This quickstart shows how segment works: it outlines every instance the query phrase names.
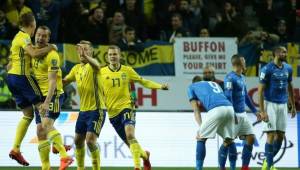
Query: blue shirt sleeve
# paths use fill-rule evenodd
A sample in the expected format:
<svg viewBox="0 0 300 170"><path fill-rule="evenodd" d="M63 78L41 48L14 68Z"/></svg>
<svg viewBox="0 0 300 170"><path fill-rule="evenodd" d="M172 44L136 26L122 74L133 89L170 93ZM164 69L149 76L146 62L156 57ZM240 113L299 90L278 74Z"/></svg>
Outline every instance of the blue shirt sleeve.
<svg viewBox="0 0 300 170"><path fill-rule="evenodd" d="M256 113L257 111L257 110L254 105L248 94L247 88L245 86L245 94L246 92L245 97L246 104L253 113Z"/></svg>
<svg viewBox="0 0 300 170"><path fill-rule="evenodd" d="M224 93L228 100L232 103L232 91L233 87L232 87L233 85L232 78L228 76L226 76L224 80Z"/></svg>
<svg viewBox="0 0 300 170"><path fill-rule="evenodd" d="M189 100L189 101L196 100L197 100L197 98L193 90L191 84L188 88L187 92Z"/></svg>
<svg viewBox="0 0 300 170"><path fill-rule="evenodd" d="M267 65L263 67L260 72L259 78L259 82L262 84L266 84L268 81L268 74L267 70L268 72Z"/></svg>

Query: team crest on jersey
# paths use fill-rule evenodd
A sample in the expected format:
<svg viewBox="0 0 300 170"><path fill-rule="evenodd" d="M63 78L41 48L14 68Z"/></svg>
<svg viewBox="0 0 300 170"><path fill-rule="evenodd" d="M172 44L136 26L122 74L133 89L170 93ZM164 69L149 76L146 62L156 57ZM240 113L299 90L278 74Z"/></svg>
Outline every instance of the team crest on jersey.
<svg viewBox="0 0 300 170"><path fill-rule="evenodd" d="M127 76L125 75L127 74L123 73L122 72L121 77L124 81L125 80Z"/></svg>
<svg viewBox="0 0 300 170"><path fill-rule="evenodd" d="M106 79L109 79L109 76L107 76Z"/></svg>
<svg viewBox="0 0 300 170"><path fill-rule="evenodd" d="M57 66L57 60L56 59L52 59L51 62L52 66Z"/></svg>

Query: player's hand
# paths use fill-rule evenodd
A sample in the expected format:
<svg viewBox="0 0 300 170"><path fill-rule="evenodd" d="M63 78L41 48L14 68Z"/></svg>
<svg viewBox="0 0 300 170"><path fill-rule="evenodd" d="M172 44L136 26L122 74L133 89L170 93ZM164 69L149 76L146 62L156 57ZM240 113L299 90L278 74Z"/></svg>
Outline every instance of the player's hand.
<svg viewBox="0 0 300 170"><path fill-rule="evenodd" d="M268 122L269 121L268 116L266 112L262 111L261 113L260 111L261 120L265 122Z"/></svg>
<svg viewBox="0 0 300 170"><path fill-rule="evenodd" d="M258 121L262 121L262 118L260 112L256 112L257 120Z"/></svg>
<svg viewBox="0 0 300 170"><path fill-rule="evenodd" d="M49 103L45 102L39 106L39 113L41 116L42 117L46 116L45 115L49 110Z"/></svg>
<svg viewBox="0 0 300 170"><path fill-rule="evenodd" d="M169 85L167 84L162 84L162 85L161 89L164 90L169 90Z"/></svg>
<svg viewBox="0 0 300 170"><path fill-rule="evenodd" d="M292 107L291 111L290 115L291 113L291 118L294 118L296 116L297 112L295 107Z"/></svg>

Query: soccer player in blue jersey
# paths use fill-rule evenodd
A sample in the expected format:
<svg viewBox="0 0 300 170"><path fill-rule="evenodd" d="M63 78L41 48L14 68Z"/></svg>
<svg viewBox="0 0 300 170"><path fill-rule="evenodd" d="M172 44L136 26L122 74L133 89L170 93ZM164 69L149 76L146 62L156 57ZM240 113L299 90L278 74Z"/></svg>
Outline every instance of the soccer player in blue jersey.
<svg viewBox="0 0 300 170"><path fill-rule="evenodd" d="M230 101L226 97L223 92L222 88L216 83L211 81L201 81L201 77L197 76L193 78L193 82L188 88L188 96L192 107L194 111L195 119L200 128L197 134L196 162L196 170L203 170L203 164L206 153L205 143L208 138L215 138L217 132L223 138L225 143L229 145L233 142L234 136L234 110ZM207 117L203 123L202 120L198 104L199 101L203 106L207 112Z"/></svg>
<svg viewBox="0 0 300 170"><path fill-rule="evenodd" d="M296 114L296 110L294 96L293 92L292 77L292 69L290 65L285 62L286 56L287 51L285 47L279 46L274 48L273 52L274 58L273 60L262 68L260 74L260 83L258 89L259 101L259 105L261 117L264 122L264 130L267 134L267 140L265 146L265 152L266 160L264 161L262 169L264 170L275 169L273 165L273 159L280 149L284 137L287 124L287 116L288 110L287 103L290 98L292 104L291 113L291 117L294 118Z"/></svg>
<svg viewBox="0 0 300 170"><path fill-rule="evenodd" d="M246 142L243 148L242 155L242 170L249 170L249 165L251 157L251 153L252 151L255 138L252 125L247 116L245 110L245 104L249 107L253 113L258 113L250 98L247 93L246 83L245 82L245 78L242 74L246 68L245 60L243 56L239 55L233 55L231 59L233 70L225 76L224 82L225 88L224 92L226 96L231 102L233 105L237 120L235 128L235 134L241 138L239 139L245 139ZM230 166L231 170L235 169L236 162L237 156L237 151L234 143L228 146L221 145L219 152L219 164L221 169L225 169L225 166L228 153L229 151L229 156Z"/></svg>

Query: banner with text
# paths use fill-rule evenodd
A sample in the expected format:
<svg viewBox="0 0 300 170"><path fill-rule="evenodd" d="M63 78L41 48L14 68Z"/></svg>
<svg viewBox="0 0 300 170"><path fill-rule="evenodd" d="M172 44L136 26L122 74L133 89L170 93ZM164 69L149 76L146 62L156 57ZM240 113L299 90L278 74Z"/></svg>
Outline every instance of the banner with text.
<svg viewBox="0 0 300 170"><path fill-rule="evenodd" d="M194 120L193 112L137 112L136 117L137 121L136 128L136 135L142 147L151 152L151 162L154 167L195 167L196 132L198 127ZM107 118L97 142L101 152L101 166L125 166L132 167L133 163L129 149L118 136ZM12 146L17 123L22 117L22 113L13 111L0 111L0 129L4 132L0 136L1 145L0 146L0 166L20 166L16 161L9 159L8 154ZM282 147L275 159L277 167L299 167L298 162L298 154L299 142L297 136L297 118L293 119L288 119L286 137ZM59 130L63 137L65 144L72 145L72 149L67 153L74 157L74 136L75 124L78 116L78 112L62 112L55 123L55 127ZM27 134L24 139L21 148L22 154L29 162L31 166L41 166L38 149L36 134L36 128L33 122L28 130ZM251 167L259 167L265 157L264 153L265 135L262 137L261 124L257 124L254 129L257 139L255 142L251 160ZM222 140L218 138L208 140L206 143L207 152L204 164L205 167L218 167L217 153ZM238 152L239 153L237 166L241 166L241 161L242 141L236 139ZM50 153L50 161L52 166L59 166L59 155L55 155ZM90 154L87 148L85 162L86 166L91 166ZM256 118L251 114L249 114L250 121L255 122ZM203 112L203 122L206 118L206 114ZM71 165L76 167L76 161Z"/></svg>
<svg viewBox="0 0 300 170"><path fill-rule="evenodd" d="M175 70L176 76L188 76L193 77L194 75L198 75L203 73L203 69L207 66L213 66L215 69L215 74L224 75L230 71L231 64L230 60L232 55L237 53L237 49L236 38L177 38L174 45L175 59Z"/></svg>

